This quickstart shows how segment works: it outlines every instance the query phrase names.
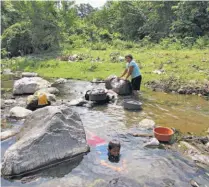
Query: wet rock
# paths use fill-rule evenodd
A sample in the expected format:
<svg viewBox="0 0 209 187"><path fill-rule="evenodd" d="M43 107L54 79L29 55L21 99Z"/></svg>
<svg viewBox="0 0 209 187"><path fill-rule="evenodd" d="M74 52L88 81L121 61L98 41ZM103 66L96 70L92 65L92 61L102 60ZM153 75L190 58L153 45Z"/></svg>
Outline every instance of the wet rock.
<svg viewBox="0 0 209 187"><path fill-rule="evenodd" d="M180 144L185 150L185 154L193 160L200 163L204 164L209 165L209 155L206 155L202 154L202 152L192 145L187 142L183 141L181 141Z"/></svg>
<svg viewBox="0 0 209 187"><path fill-rule="evenodd" d="M112 76L108 77L105 81L105 85L106 89L111 89L115 92L120 95L130 95L132 92L131 84L130 81L121 79L119 79L115 76Z"/></svg>
<svg viewBox="0 0 209 187"><path fill-rule="evenodd" d="M22 75L22 77L37 77L39 75L37 73L33 72L23 72Z"/></svg>
<svg viewBox="0 0 209 187"><path fill-rule="evenodd" d="M9 105L16 104L16 100L12 99L7 99L9 100L5 100L4 103L5 105Z"/></svg>
<svg viewBox="0 0 209 187"><path fill-rule="evenodd" d="M16 81L15 81L13 89L13 93L14 95L16 94L20 95L21 94L32 94L36 92L36 91L41 89L44 88L50 87L50 83L47 81L39 77L25 77L20 79Z"/></svg>
<svg viewBox="0 0 209 187"><path fill-rule="evenodd" d="M149 119L143 119L143 120L139 122L138 127L140 128L153 129L155 126L155 122L153 120Z"/></svg>
<svg viewBox="0 0 209 187"><path fill-rule="evenodd" d="M53 86L55 86L66 83L67 81L67 80L63 78L60 78L56 80L52 85Z"/></svg>
<svg viewBox="0 0 209 187"><path fill-rule="evenodd" d="M67 103L68 106L82 106L87 103L87 101L81 98L79 99L75 99Z"/></svg>
<svg viewBox="0 0 209 187"><path fill-rule="evenodd" d="M152 147L159 146L160 145L159 141L155 138L151 138L150 141L144 144L144 147Z"/></svg>
<svg viewBox="0 0 209 187"><path fill-rule="evenodd" d="M198 183L196 181L192 180L191 179L190 183L192 187L199 187Z"/></svg>
<svg viewBox="0 0 209 187"><path fill-rule="evenodd" d="M43 88L35 92L35 95L43 93L55 94L55 95L59 94L59 90L57 88L53 87L49 87L47 88Z"/></svg>
<svg viewBox="0 0 209 187"><path fill-rule="evenodd" d="M27 117L24 123L24 127L18 135L18 141L10 147L7 150L4 155L4 160L2 166L2 175L5 176L24 175L32 171L42 169L52 165L57 164L61 161L72 158L76 159L76 156L81 155L89 151L89 147L86 142L86 137L83 125L79 115L70 108L62 105L63 106L50 106L43 108L37 110Z"/></svg>
<svg viewBox="0 0 209 187"><path fill-rule="evenodd" d="M16 135L19 131L18 129L9 129L9 130L2 132L1 131L0 138L1 136L1 141L5 140L11 137Z"/></svg>
<svg viewBox="0 0 209 187"><path fill-rule="evenodd" d="M9 117L14 118L21 118L19 119L24 118L26 117L32 113L32 111L24 108L23 107L15 106L17 107L13 107L9 112Z"/></svg>
<svg viewBox="0 0 209 187"><path fill-rule="evenodd" d="M46 94L47 96L47 100L51 102L56 102L56 96L53 94L48 93Z"/></svg>
<svg viewBox="0 0 209 187"><path fill-rule="evenodd" d="M141 185L139 182L129 178L123 176L119 176L119 177L112 178L109 182L109 180L100 179L100 181L99 181L93 185L90 186L94 187L141 187L145 185Z"/></svg>

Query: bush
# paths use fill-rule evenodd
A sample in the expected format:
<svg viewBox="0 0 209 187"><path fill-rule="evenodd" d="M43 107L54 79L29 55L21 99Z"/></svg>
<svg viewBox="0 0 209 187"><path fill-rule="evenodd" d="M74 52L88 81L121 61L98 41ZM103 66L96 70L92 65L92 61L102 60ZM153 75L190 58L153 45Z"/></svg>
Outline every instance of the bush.
<svg viewBox="0 0 209 187"><path fill-rule="evenodd" d="M10 52L12 56L16 56L20 55L20 51L24 54L28 54L33 52L34 49L33 48L31 35L31 31L29 29L29 24L25 22L19 22L21 23L17 23L11 26L5 30L2 36L2 48L5 48L7 52Z"/></svg>
<svg viewBox="0 0 209 187"><path fill-rule="evenodd" d="M105 29L101 30L99 33L99 36L101 40L107 41L107 42L112 40L112 35L107 31L109 30L103 30Z"/></svg>
<svg viewBox="0 0 209 187"><path fill-rule="evenodd" d="M200 37L197 39L195 44L194 47L201 49L203 49L209 47L209 37L207 36L202 36L204 37Z"/></svg>
<svg viewBox="0 0 209 187"><path fill-rule="evenodd" d="M182 39L182 43L183 47L189 48L193 48L192 47L194 44L196 40L194 37L184 37L186 38Z"/></svg>

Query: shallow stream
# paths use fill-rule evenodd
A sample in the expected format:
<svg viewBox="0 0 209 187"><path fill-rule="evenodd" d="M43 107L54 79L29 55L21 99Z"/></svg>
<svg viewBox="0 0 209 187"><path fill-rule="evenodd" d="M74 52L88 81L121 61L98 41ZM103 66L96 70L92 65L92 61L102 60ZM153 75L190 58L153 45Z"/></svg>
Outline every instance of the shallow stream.
<svg viewBox="0 0 209 187"><path fill-rule="evenodd" d="M34 176L20 180L9 181L1 178L2 186L32 186L51 187L55 186L66 187L118 187L172 187L191 187L190 180L194 180L202 187L209 187L209 168L200 168L191 161L174 151L156 148L155 149L142 147L148 138L133 137L127 133L131 128L138 124L142 119L149 118L154 120L157 125L163 126L174 127L184 133L190 132L194 132L199 135L204 133L209 126L209 102L198 96L190 96L153 92L146 90L140 95L140 99L143 104L143 110L137 112L124 110L121 104L123 99L121 96L117 102L106 105L98 106L91 109L80 107L74 107L76 111L80 114L82 120L86 131L94 134L107 141L116 138L120 140L122 146L121 155L121 159L126 161L125 171L117 172L100 165L95 147L91 147L91 152L84 156L80 163L66 163L38 174ZM63 102L83 96L86 90L96 87L103 87L103 84L97 85L82 81L75 81L69 80L66 84L59 86ZM1 155L3 156L5 150L15 142L15 137L1 142ZM18 123L13 121L11 125Z"/></svg>

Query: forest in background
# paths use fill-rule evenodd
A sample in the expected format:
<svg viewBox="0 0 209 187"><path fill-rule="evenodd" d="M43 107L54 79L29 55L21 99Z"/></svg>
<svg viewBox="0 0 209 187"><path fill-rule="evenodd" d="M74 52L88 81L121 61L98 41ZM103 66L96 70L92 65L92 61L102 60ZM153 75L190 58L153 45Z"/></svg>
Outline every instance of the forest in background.
<svg viewBox="0 0 209 187"><path fill-rule="evenodd" d="M193 48L202 49L209 47L209 2L205 1L171 1L151 2L129 1L109 1L101 9L95 8L88 4L83 4L77 5L72 1L1 1L1 38L2 42L1 51L2 58L10 56L22 56L34 53L36 54L45 51L50 51L62 49L66 47L71 48L88 48L94 50L106 50L111 48L119 50L137 48L149 48L157 47L161 49L171 49L180 50L184 48L191 49Z"/></svg>

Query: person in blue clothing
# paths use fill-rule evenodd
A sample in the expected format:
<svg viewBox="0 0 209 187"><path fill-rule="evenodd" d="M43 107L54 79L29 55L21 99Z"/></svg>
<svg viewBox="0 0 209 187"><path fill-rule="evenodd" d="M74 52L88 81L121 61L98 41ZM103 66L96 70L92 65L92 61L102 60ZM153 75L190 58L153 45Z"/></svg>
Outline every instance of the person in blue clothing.
<svg viewBox="0 0 209 187"><path fill-rule="evenodd" d="M116 140L111 140L108 145L106 144L101 144L96 146L97 155L98 153L99 155L100 163L101 165L109 168L115 171L120 172L125 170L126 164L124 159L123 161L122 159L121 164L117 164L120 162L120 156L121 158L120 151L121 145L119 144L121 143ZM116 164L111 164L111 163L115 163Z"/></svg>
<svg viewBox="0 0 209 187"><path fill-rule="evenodd" d="M119 78L121 78L125 76L125 80L127 80L131 75L131 83L134 95L135 93L136 95L138 91L140 91L141 84L142 78L140 70L137 64L133 59L133 56L130 54L125 56L126 62L127 62L126 67L123 73Z"/></svg>

